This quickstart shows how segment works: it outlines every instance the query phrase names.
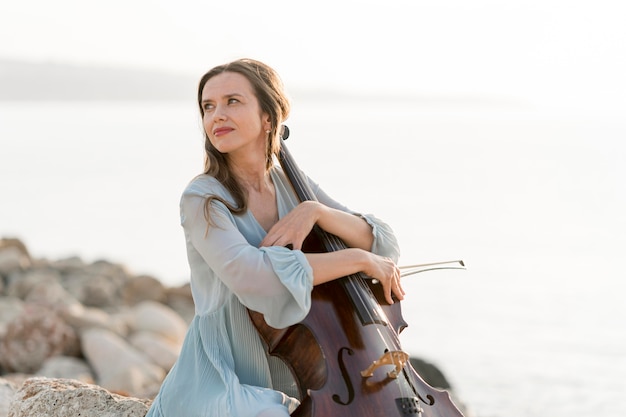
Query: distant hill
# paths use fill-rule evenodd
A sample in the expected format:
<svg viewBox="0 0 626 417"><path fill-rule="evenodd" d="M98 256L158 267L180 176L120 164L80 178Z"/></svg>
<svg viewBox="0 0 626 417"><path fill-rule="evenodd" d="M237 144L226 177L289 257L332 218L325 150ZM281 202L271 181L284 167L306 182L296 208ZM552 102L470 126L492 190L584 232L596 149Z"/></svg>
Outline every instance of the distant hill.
<svg viewBox="0 0 626 417"><path fill-rule="evenodd" d="M201 74L193 75L157 71L114 68L103 66L83 66L52 62L30 62L10 60L0 58L0 101L60 100L103 101L109 100L136 101L154 100L169 101L195 101L197 85ZM288 87L291 98L311 102L361 102L365 101L388 102L418 105L427 108L473 107L522 108L527 104L511 98L474 95L450 95L440 94L428 95L406 92L391 91L380 93L365 90L361 91L354 91L309 85Z"/></svg>
<svg viewBox="0 0 626 417"><path fill-rule="evenodd" d="M194 100L198 80L194 77L180 74L155 71L83 66L48 62L36 63L6 60L0 59L0 101L33 100Z"/></svg>

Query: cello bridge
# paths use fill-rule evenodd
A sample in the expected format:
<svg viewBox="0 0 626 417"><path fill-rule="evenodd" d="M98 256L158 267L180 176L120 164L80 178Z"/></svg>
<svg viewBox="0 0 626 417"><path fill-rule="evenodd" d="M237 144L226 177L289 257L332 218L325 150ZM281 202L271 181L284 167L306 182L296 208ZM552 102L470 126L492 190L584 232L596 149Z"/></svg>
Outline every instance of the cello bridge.
<svg viewBox="0 0 626 417"><path fill-rule="evenodd" d="M367 378L373 376L375 370L382 366L392 365L396 368L387 373L388 377L393 379L397 378L400 372L401 372L409 358L408 354L402 351L387 351L377 360L373 361L369 367L361 372L362 377Z"/></svg>

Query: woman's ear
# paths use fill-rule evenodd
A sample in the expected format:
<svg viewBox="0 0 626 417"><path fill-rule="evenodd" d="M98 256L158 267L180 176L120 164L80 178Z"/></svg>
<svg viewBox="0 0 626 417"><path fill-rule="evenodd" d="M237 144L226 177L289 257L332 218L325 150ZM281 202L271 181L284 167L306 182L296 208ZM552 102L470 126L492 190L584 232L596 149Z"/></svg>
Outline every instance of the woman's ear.
<svg viewBox="0 0 626 417"><path fill-rule="evenodd" d="M270 116L264 113L262 118L263 124L263 129L266 131L270 130L272 127L271 119Z"/></svg>

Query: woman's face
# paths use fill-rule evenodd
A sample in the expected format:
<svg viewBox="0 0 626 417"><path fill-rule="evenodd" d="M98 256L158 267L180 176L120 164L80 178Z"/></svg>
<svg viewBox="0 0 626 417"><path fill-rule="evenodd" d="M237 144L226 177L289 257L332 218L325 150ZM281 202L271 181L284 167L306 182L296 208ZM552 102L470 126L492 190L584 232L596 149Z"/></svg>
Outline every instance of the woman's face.
<svg viewBox="0 0 626 417"><path fill-rule="evenodd" d="M237 153L246 152L261 151L264 156L267 137L266 131L271 127L269 117L262 112L252 86L248 79L239 73L231 72L224 72L209 79L204 86L202 92L201 105L204 111L203 120L203 126L213 146L220 152L233 155Z"/></svg>

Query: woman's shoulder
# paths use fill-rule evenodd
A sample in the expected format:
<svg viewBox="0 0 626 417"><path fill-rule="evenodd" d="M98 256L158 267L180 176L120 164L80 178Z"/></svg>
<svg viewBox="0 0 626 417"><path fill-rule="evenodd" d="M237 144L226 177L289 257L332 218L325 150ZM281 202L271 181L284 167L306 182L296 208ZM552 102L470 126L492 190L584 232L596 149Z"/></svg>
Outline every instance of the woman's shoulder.
<svg viewBox="0 0 626 417"><path fill-rule="evenodd" d="M183 192L183 196L198 196L205 197L211 195L215 195L225 197L226 191L225 187L214 177L206 174L200 174L195 177L188 183Z"/></svg>

